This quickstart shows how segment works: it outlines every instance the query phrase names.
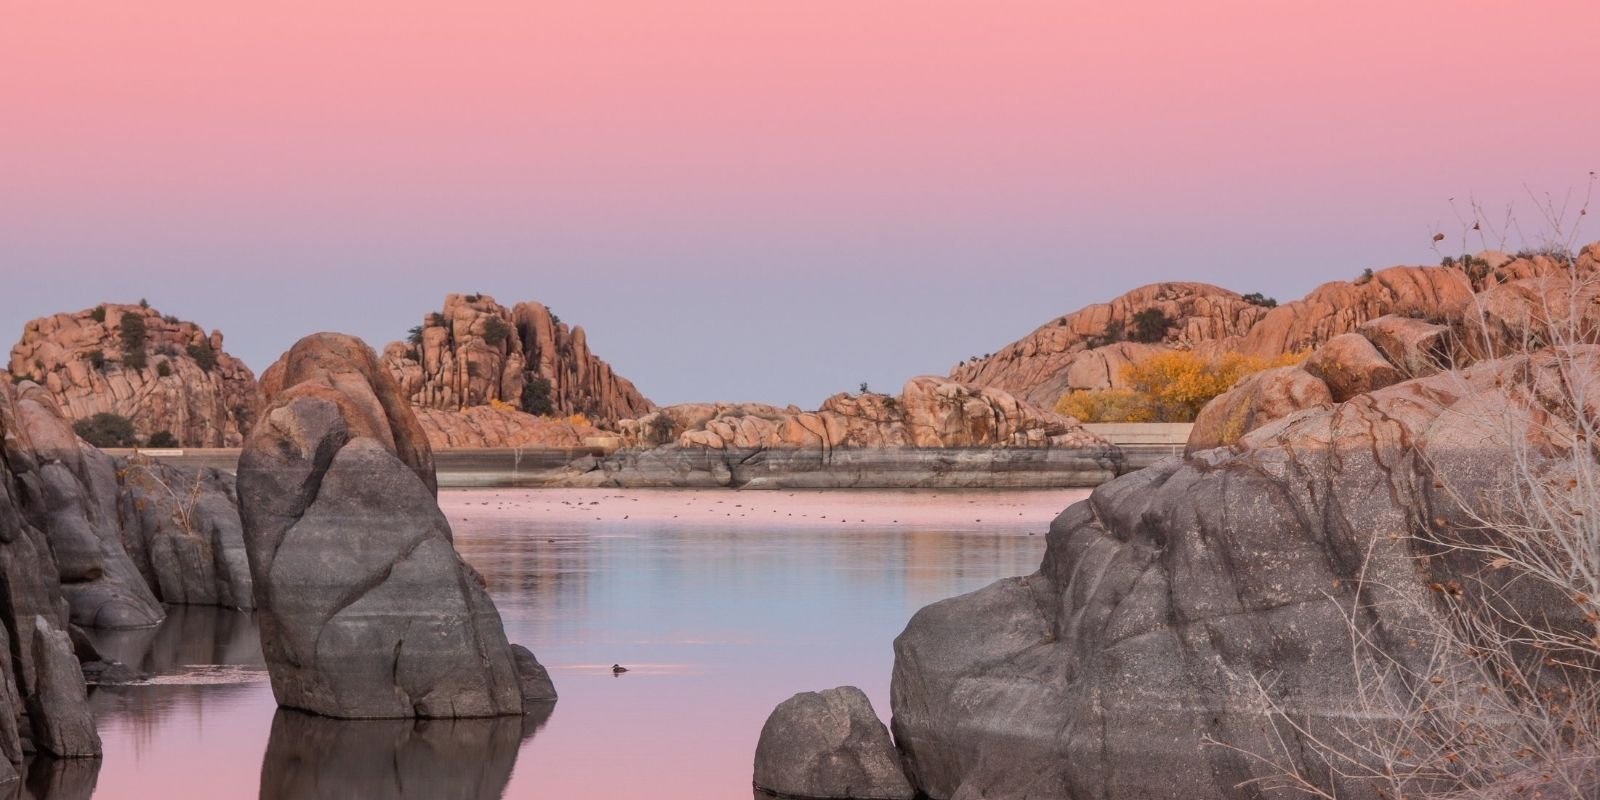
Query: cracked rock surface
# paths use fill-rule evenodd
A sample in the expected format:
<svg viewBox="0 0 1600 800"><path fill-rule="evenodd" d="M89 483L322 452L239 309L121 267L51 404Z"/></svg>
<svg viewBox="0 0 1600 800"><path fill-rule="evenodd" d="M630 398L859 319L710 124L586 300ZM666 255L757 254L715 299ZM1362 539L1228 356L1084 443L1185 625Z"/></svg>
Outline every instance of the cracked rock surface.
<svg viewBox="0 0 1600 800"><path fill-rule="evenodd" d="M279 705L346 718L482 717L522 713L524 678L481 577L454 551L449 526L438 508L431 450L404 396L371 349L357 339L339 334L316 334L301 340L262 377L269 403L262 422L251 432L240 460L238 491L265 657Z"/></svg>
<svg viewBox="0 0 1600 800"><path fill-rule="evenodd" d="M1054 520L1039 571L923 608L898 638L892 684L893 732L913 785L929 798L1226 798L1239 796L1237 786L1272 772L1240 752L1271 753L1273 733L1251 679L1263 680L1287 714L1325 735L1355 706L1355 675L1362 659L1391 659L1421 672L1431 648L1414 636L1445 624L1443 602L1430 586L1475 580L1489 589L1466 599L1505 597L1523 614L1543 614L1550 624L1584 630L1572 603L1534 587L1512 587L1474 556L1430 554L1415 534L1433 525L1469 530L1469 517L1453 498L1482 498L1505 463L1505 443L1493 444L1493 420L1502 413L1536 418L1561 390L1559 369L1548 353L1509 357L1384 388L1338 405L1309 409L1268 424L1231 445L1176 458L1105 484ZM1291 737L1292 758L1340 797L1371 797L1372 787L1320 769ZM1376 652L1353 652L1346 613L1362 590L1362 624L1372 626ZM1600 362L1600 347L1580 348L1578 357ZM1206 747L1203 735L1241 749ZM1505 691L1486 680L1482 692Z"/></svg>

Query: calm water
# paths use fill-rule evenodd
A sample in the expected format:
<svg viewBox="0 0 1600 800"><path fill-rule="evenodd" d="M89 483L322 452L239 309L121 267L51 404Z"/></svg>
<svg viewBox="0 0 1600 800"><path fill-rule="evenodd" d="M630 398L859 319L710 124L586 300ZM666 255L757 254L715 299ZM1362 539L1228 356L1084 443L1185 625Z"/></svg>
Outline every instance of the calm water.
<svg viewBox="0 0 1600 800"><path fill-rule="evenodd" d="M773 706L797 691L855 683L887 718L892 639L918 607L1037 567L1048 521L1083 492L973 493L886 492L795 493L555 491L447 492L441 498L463 556L486 576L511 640L529 645L551 670L561 698L548 718L428 722L339 722L275 709L251 618L238 612L175 608L161 629L97 637L104 650L154 676L149 685L98 689L92 697L105 741L105 756L97 774L78 766L33 781L53 797L121 798L566 798L749 798L750 761L761 725ZM619 678L609 672L614 661L632 668Z"/></svg>

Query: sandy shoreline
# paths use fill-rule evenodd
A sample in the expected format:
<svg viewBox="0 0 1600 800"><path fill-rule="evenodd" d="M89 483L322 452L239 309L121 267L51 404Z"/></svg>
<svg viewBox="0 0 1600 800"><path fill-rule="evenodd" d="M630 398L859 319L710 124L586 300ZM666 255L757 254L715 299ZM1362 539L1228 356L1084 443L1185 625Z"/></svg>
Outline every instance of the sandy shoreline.
<svg viewBox="0 0 1600 800"><path fill-rule="evenodd" d="M466 521L536 519L542 522L571 521L649 524L688 524L833 529L900 527L959 531L982 530L1043 534L1052 520L1069 505L1088 496L1088 489L1036 490L848 490L739 491L723 489L446 489L439 492L440 507L452 523Z"/></svg>

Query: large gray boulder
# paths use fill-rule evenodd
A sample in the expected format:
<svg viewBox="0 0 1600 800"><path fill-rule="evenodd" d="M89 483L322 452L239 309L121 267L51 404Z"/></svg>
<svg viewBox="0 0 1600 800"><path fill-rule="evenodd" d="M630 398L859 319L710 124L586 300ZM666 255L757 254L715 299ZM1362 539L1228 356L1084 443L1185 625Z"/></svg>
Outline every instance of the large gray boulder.
<svg viewBox="0 0 1600 800"><path fill-rule="evenodd" d="M15 388L11 405L15 427L8 433L33 455L31 463L14 475L29 521L46 536L60 578L61 590L69 604L71 623L86 627L129 628L155 626L165 613L123 548L116 510L117 482L114 459L77 438L70 423L47 391L30 382Z"/></svg>
<svg viewBox="0 0 1600 800"><path fill-rule="evenodd" d="M1551 403L1562 370L1550 355L1518 356L1392 386L1332 407L1304 410L1246 435L1232 446L1171 460L1107 483L1055 519L1039 571L921 609L896 641L892 694L894 735L913 785L934 800L1076 797L1207 800L1243 796L1241 786L1292 768L1337 797L1375 798L1374 785L1319 762L1316 748L1275 726L1258 687L1266 686L1285 717L1328 741L1355 719L1378 730L1396 722L1383 709L1405 708L1405 693L1391 706L1358 703L1357 674L1460 675L1462 695L1490 705L1509 690L1463 662L1460 649L1434 650L1428 633L1450 629L1446 604L1508 603L1562 632L1593 631L1574 602L1489 568L1486 557L1439 554L1419 532L1454 529L1488 537L1459 503L1487 496L1507 457L1490 436L1496 415ZM1351 610L1360 600L1359 628L1372 634L1367 646L1352 648ZM1600 348L1578 350L1594 375ZM1273 753L1288 763L1273 767L1248 755ZM1376 691L1410 692L1399 681L1377 684ZM1471 586L1452 602L1440 587Z"/></svg>
<svg viewBox="0 0 1600 800"><path fill-rule="evenodd" d="M482 580L454 551L449 527L435 500L436 484L428 442L390 374L358 338L319 333L301 340L262 377L269 406L246 442L239 464L238 491L263 647L275 695L282 706L343 718L481 717L522 713L524 700L515 657Z"/></svg>
<svg viewBox="0 0 1600 800"><path fill-rule="evenodd" d="M254 607L253 590L237 503L234 477L217 469L176 467L139 455L118 461L119 488L117 506L125 549L151 590L165 604L208 605L249 610Z"/></svg>
<svg viewBox="0 0 1600 800"><path fill-rule="evenodd" d="M816 692L799 693L777 706L765 723L756 748L753 782L757 789L780 797L855 800L911 800L915 794L900 765L893 741L863 692L852 685Z"/></svg>
<svg viewBox="0 0 1600 800"><path fill-rule="evenodd" d="M38 471L50 461L35 450L31 438L22 425L18 401L32 384L14 385L9 376L0 372L0 785L16 779L28 750L38 750L58 756L97 755L100 746L83 693L81 673L77 677L71 640L66 636L71 616L49 540L41 524L50 518Z"/></svg>

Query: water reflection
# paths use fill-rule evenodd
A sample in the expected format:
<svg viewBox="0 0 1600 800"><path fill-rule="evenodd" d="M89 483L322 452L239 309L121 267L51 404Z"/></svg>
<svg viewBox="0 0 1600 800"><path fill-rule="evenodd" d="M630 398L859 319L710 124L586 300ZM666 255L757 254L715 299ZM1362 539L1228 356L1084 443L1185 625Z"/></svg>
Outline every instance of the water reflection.
<svg viewBox="0 0 1600 800"><path fill-rule="evenodd" d="M496 800L502 797L521 747L548 720L554 704L526 716L452 720L335 720L281 708L275 715L261 771L260 800L345 800L358 797L379 800Z"/></svg>
<svg viewBox="0 0 1600 800"><path fill-rule="evenodd" d="M27 765L25 781L19 781L6 785L0 785L0 797L4 800L87 800L95 793L101 762L98 758L57 759L46 756L38 756Z"/></svg>
<svg viewBox="0 0 1600 800"><path fill-rule="evenodd" d="M90 697L106 747L95 799L214 800L219 797L442 797L446 798L649 797L678 800L741 796L748 790L755 739L771 708L798 690L859 685L886 716L893 638L919 606L1037 568L1049 520L1073 498L1056 493L732 493L576 491L446 492L440 496L462 555L485 577L511 640L528 645L551 671L562 698L551 719L407 722L335 721L277 711L251 615L222 609L170 607L167 622L152 631L89 632L99 650L149 676L137 685L96 687ZM95 761L41 769L19 796L17 785L0 787L0 800L76 799L95 791ZM613 662L632 668L618 679L610 673Z"/></svg>

